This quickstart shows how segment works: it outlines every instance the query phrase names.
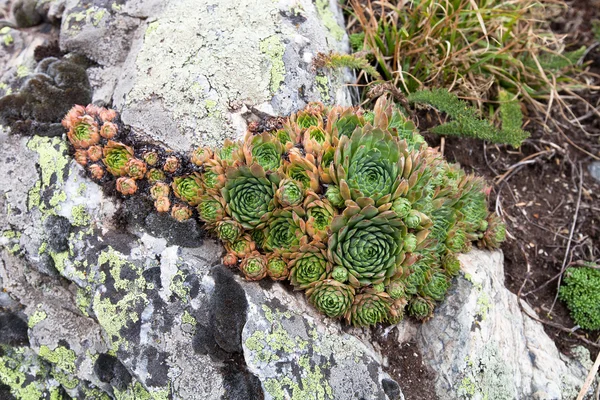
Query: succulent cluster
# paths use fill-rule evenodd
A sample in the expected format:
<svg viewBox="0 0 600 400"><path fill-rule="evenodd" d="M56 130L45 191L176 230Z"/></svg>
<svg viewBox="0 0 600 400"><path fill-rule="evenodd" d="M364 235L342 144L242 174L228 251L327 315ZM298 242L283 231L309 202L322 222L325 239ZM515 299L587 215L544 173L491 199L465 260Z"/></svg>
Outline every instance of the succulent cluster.
<svg viewBox="0 0 600 400"><path fill-rule="evenodd" d="M436 149L428 147L411 122L390 100L381 97L372 112L353 108L327 107L315 102L286 119L278 119L265 123L252 123L243 142L226 141L221 149L197 148L187 158L155 148L134 149L124 143L128 135L114 111L90 106L73 108L63 122L75 151L75 157L95 179L116 179L116 189L123 195L131 195L141 188L153 198L158 212L170 212L175 219L183 221L195 215L223 242L227 252L223 262L230 267L238 267L247 280L289 280L296 290L303 290L311 304L331 318L344 318L354 326L367 326L382 322L397 323L407 313L421 320L431 316L436 301L443 300L452 278L461 268L455 254L469 251L474 241L482 247L495 248L505 239L504 226L497 216L487 211L487 190L482 179L465 173L459 166L447 163Z"/></svg>

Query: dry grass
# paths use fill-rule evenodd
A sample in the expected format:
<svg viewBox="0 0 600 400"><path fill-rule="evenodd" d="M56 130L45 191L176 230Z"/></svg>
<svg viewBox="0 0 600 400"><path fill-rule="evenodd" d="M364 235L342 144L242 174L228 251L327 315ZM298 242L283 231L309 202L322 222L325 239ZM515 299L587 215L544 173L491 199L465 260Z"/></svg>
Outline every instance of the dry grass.
<svg viewBox="0 0 600 400"><path fill-rule="evenodd" d="M562 95L576 96L575 92L583 88L600 89L592 86L593 77L580 62L585 50L566 51L565 36L552 33L547 22L565 7L561 0L540 1L530 0L420 0L404 1L382 0L351 0L348 9L350 15L348 27L355 50L368 52L385 80L391 81L404 92L410 93L423 88L446 88L477 104L483 112L492 114L498 110L493 105L499 102L499 94L502 89L530 105L548 118L553 105L560 105L561 112L571 113Z"/></svg>

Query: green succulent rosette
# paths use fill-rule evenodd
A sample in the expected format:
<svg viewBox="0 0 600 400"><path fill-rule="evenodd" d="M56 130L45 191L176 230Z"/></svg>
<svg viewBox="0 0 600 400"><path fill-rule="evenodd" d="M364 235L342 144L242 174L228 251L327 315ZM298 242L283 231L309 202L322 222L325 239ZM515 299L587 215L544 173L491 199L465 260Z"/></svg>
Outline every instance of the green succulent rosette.
<svg viewBox="0 0 600 400"><path fill-rule="evenodd" d="M424 320L429 318L433 315L434 303L430 300L426 298L417 296L411 298L408 304L408 311L410 315L420 320Z"/></svg>
<svg viewBox="0 0 600 400"><path fill-rule="evenodd" d="M70 129L68 132L67 136L72 145L76 148L80 148L84 149L96 144L100 141L100 136L98 130L98 125L94 119L94 118L88 115L84 115L79 117L74 118Z"/></svg>
<svg viewBox="0 0 600 400"><path fill-rule="evenodd" d="M310 190L315 192L319 192L319 175L318 170L315 164L316 162L314 158L310 154L305 157L295 152L290 152L289 161L285 163L284 168L285 174L291 179L301 183L305 190Z"/></svg>
<svg viewBox="0 0 600 400"><path fill-rule="evenodd" d="M391 299L384 293L378 293L378 294L367 292L356 295L353 303L346 315L347 320L353 325L357 327L370 326L382 322L387 318L391 303Z"/></svg>
<svg viewBox="0 0 600 400"><path fill-rule="evenodd" d="M318 243L313 243L301 246L298 251L292 254L292 258L289 264L290 268L290 281L296 288L304 289L311 285L312 283L325 278L327 273L332 269L326 254L325 245Z"/></svg>
<svg viewBox="0 0 600 400"><path fill-rule="evenodd" d="M203 165L204 169L204 173L202 175L202 182L206 191L209 192L209 191L216 192L224 186L226 181L225 172L224 168L220 164L217 160L211 160L206 161Z"/></svg>
<svg viewBox="0 0 600 400"><path fill-rule="evenodd" d="M267 273L270 278L277 281L287 279L289 275L289 268L288 264L279 254L275 253L271 253L268 257L267 268Z"/></svg>
<svg viewBox="0 0 600 400"><path fill-rule="evenodd" d="M342 283L344 283L348 281L349 274L347 269L341 266L335 266L332 270L331 274L331 278Z"/></svg>
<svg viewBox="0 0 600 400"><path fill-rule="evenodd" d="M277 203L283 207L287 207L294 206L301 204L304 199L304 189L302 185L298 182L290 179L285 179L280 182L279 187L276 192L275 196Z"/></svg>
<svg viewBox="0 0 600 400"><path fill-rule="evenodd" d="M326 199L321 199L315 192L308 192L308 193L304 201L304 208L306 211L307 220L306 225L306 231L313 240L325 242L328 237L328 232L334 217L337 215L337 212L331 203Z"/></svg>
<svg viewBox="0 0 600 400"><path fill-rule="evenodd" d="M443 300L448 289L449 285L448 279L444 273L438 272L433 272L426 280L424 284L420 288L420 292L423 296L439 301Z"/></svg>
<svg viewBox="0 0 600 400"><path fill-rule="evenodd" d="M246 280L255 281L260 280L266 277L267 273L267 257L263 255L256 251L254 251L243 259L239 267L243 274Z"/></svg>
<svg viewBox="0 0 600 400"><path fill-rule="evenodd" d="M353 203L346 208L341 215L334 217L331 226L331 235L328 242L328 250L330 259L337 265L343 266L348 270L350 282L354 286L364 286L380 283L394 275L404 256L403 247L406 234L406 228L401 220L391 211L380 212L371 199L363 198L357 203Z"/></svg>
<svg viewBox="0 0 600 400"><path fill-rule="evenodd" d="M484 247L491 250L499 247L502 242L506 240L506 228L504 224L501 219L497 215L492 213L488 216L487 221L487 225L486 229L478 243L479 247Z"/></svg>
<svg viewBox="0 0 600 400"><path fill-rule="evenodd" d="M264 246L267 251L279 251L284 254L294 252L302 245L308 242L306 234L305 222L302 218L305 212L299 208L294 208L290 210L283 210L279 209L274 211L265 229L265 241Z"/></svg>
<svg viewBox="0 0 600 400"><path fill-rule="evenodd" d="M234 166L238 165L244 158L242 147L239 142L233 142L227 139L224 143L221 149L218 154L218 156L223 166L229 165Z"/></svg>
<svg viewBox="0 0 600 400"><path fill-rule="evenodd" d="M227 181L222 191L222 194L228 206L228 212L232 217L246 229L262 229L265 225L275 207L275 193L280 179L278 174L274 173L270 174L266 174L263 168L256 163L249 167L245 166L241 166L236 169L228 169L226 176Z"/></svg>
<svg viewBox="0 0 600 400"><path fill-rule="evenodd" d="M350 309L354 300L355 290L350 286L332 279L326 279L312 283L305 293L308 298L310 303L321 312L331 318L339 318L345 316Z"/></svg>
<svg viewBox="0 0 600 400"><path fill-rule="evenodd" d="M453 277L451 276L456 276L459 272L461 267L460 262L454 253L448 252L441 260L443 268L448 276Z"/></svg>
<svg viewBox="0 0 600 400"><path fill-rule="evenodd" d="M318 126L322 125L322 117L317 109L313 110L307 108L307 110L300 111L291 117L292 122L296 124L300 129L304 130L314 126Z"/></svg>
<svg viewBox="0 0 600 400"><path fill-rule="evenodd" d="M146 174L146 178L150 184L155 183L161 181L165 181L166 177L163 171L155 168L151 168Z"/></svg>
<svg viewBox="0 0 600 400"><path fill-rule="evenodd" d="M225 247L228 252L234 255L239 258L242 258L256 250L256 246L254 242L249 235L243 235L234 241L226 243Z"/></svg>
<svg viewBox="0 0 600 400"><path fill-rule="evenodd" d="M242 233L243 229L240 224L232 220L228 219L224 219L216 223L215 230L217 235L222 241L231 243L236 241Z"/></svg>
<svg viewBox="0 0 600 400"><path fill-rule="evenodd" d="M356 110L352 108L333 107L328 116L327 130L335 133L337 137L347 136L350 137L356 128L364 126L364 121L360 116L356 114Z"/></svg>
<svg viewBox="0 0 600 400"><path fill-rule="evenodd" d="M212 194L206 194L200 197L199 205L197 207L198 214L200 219L206 223L212 225L221 220L226 216L226 203L224 199L220 196Z"/></svg>
<svg viewBox="0 0 600 400"><path fill-rule="evenodd" d="M259 165L266 171L276 171L281 165L282 159L282 155L284 151L282 143L271 134L266 132L259 135L247 137L245 146L244 147L244 152L247 166L256 163Z"/></svg>
<svg viewBox="0 0 600 400"><path fill-rule="evenodd" d="M106 167L107 171L113 175L118 177L127 175L127 164L129 160L133 158L134 153L132 148L121 143L109 140L107 144L103 149L103 162Z"/></svg>
<svg viewBox="0 0 600 400"><path fill-rule="evenodd" d="M392 137L390 133L386 131L366 126L355 130L351 137L341 136L334 158L334 182L339 185L343 198L356 200L362 197L372 198L376 202L384 197L384 202L397 198L401 194L404 187L401 184L403 177L404 168L410 168L410 164L405 166L407 150L406 142L400 141Z"/></svg>
<svg viewBox="0 0 600 400"><path fill-rule="evenodd" d="M196 206L200 203L203 192L203 188L200 174L195 173L190 175L180 177L176 177L173 179L172 188L174 193L178 198L192 206Z"/></svg>
<svg viewBox="0 0 600 400"><path fill-rule="evenodd" d="M263 229L255 229L250 231L250 235L251 237L254 241L258 249L263 249L265 241L265 233Z"/></svg>

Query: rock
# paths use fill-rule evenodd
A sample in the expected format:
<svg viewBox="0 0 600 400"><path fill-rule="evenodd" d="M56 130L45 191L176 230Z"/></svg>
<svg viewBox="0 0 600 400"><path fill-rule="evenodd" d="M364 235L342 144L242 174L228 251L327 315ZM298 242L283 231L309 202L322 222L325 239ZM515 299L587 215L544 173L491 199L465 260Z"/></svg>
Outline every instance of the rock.
<svg viewBox="0 0 600 400"><path fill-rule="evenodd" d="M12 13L15 21L18 27L23 28L28 28L39 24L43 21L43 16L39 13L36 7L37 0L16 0L12 6Z"/></svg>
<svg viewBox="0 0 600 400"><path fill-rule="evenodd" d="M578 361L570 359L560 353L553 342L544 331L542 325L522 313L516 296L505 288L502 252L473 251L460 257L464 275L455 280L445 301L437 307L433 318L417 328L417 341L425 363L438 374L435 387L440 400L461 398L480 399L514 399L519 398L542 399L575 399L589 370Z"/></svg>
<svg viewBox="0 0 600 400"><path fill-rule="evenodd" d="M399 386L382 368L381 356L357 338L342 331L339 323L327 320L306 303L303 294L292 294L279 283L274 283L266 290L253 283L243 283L249 303L248 317L242 335L244 354L249 370L255 374L263 384L266 399L304 399L309 398L330 399L404 399Z"/></svg>

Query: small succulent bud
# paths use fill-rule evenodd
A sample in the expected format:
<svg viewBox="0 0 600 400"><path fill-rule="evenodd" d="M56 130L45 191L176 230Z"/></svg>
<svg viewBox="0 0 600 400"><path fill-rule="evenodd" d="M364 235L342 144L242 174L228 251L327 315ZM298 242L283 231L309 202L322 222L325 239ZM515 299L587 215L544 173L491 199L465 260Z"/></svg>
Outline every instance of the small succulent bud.
<svg viewBox="0 0 600 400"><path fill-rule="evenodd" d="M325 196L329 200L332 205L338 208L343 208L345 203L343 197L342 197L338 186L330 185L327 189Z"/></svg>
<svg viewBox="0 0 600 400"><path fill-rule="evenodd" d="M421 222L421 218L420 213L414 210L411 210L405 218L404 220L408 228L412 229L416 229L420 226Z"/></svg>
<svg viewBox="0 0 600 400"><path fill-rule="evenodd" d="M280 204L284 207L299 205L303 201L304 197L304 189L300 183L291 179L285 179L280 182L279 188L276 192L275 195L278 202Z"/></svg>
<svg viewBox="0 0 600 400"><path fill-rule="evenodd" d="M101 108L99 112L99 115L100 119L104 122L111 122L116 118L117 114L116 110L111 109Z"/></svg>
<svg viewBox="0 0 600 400"><path fill-rule="evenodd" d="M235 241L241 234L243 229L240 224L232 220L225 219L216 223L216 232L218 237L222 240L230 243Z"/></svg>
<svg viewBox="0 0 600 400"><path fill-rule="evenodd" d="M211 149L203 147L198 148L192 152L191 157L191 162L196 165L198 166L202 166L204 162L205 162L213 157L213 153Z"/></svg>
<svg viewBox="0 0 600 400"><path fill-rule="evenodd" d="M449 252L449 253L445 255L442 259L442 265L444 269L448 275L453 276L457 275L460 270L460 262L456 256L453 253Z"/></svg>
<svg viewBox="0 0 600 400"><path fill-rule="evenodd" d="M80 117L84 116L85 114L85 107L79 105L75 105L73 108L72 107L63 119L62 122L63 127L64 127L69 130L73 127L74 123L78 121Z"/></svg>
<svg viewBox="0 0 600 400"><path fill-rule="evenodd" d="M168 197L160 197L155 200L154 205L157 211L161 213L164 212L168 212L170 208L170 201Z"/></svg>
<svg viewBox="0 0 600 400"><path fill-rule="evenodd" d="M89 171L91 175L94 179L99 180L104 176L104 169L99 165L97 164L93 164L89 166Z"/></svg>
<svg viewBox="0 0 600 400"><path fill-rule="evenodd" d="M176 221L181 222L188 220L192 215L192 210L188 207L184 205L179 204L175 204L172 209L171 211L171 215Z"/></svg>
<svg viewBox="0 0 600 400"><path fill-rule="evenodd" d="M83 166L86 166L88 161L87 154L86 150L76 150L74 156L75 161L79 164Z"/></svg>
<svg viewBox="0 0 600 400"><path fill-rule="evenodd" d="M382 283L377 284L373 285L373 289L375 293L381 293L385 291L385 285Z"/></svg>
<svg viewBox="0 0 600 400"><path fill-rule="evenodd" d="M134 194L137 190L137 185L134 179L125 177L121 177L117 179L116 183L116 187L117 191L118 191L124 195L129 195Z"/></svg>
<svg viewBox="0 0 600 400"><path fill-rule="evenodd" d="M237 265L238 261L238 259L235 255L231 253L227 253L223 258L223 264L229 267L231 267Z"/></svg>
<svg viewBox="0 0 600 400"><path fill-rule="evenodd" d="M100 107L95 105L96 104L88 104L85 109L86 113L94 117L98 116L98 115L101 110L101 108Z"/></svg>
<svg viewBox="0 0 600 400"><path fill-rule="evenodd" d="M103 138L108 139L113 139L116 135L118 131L117 125L111 122L105 122L102 126L100 130L100 134Z"/></svg>
<svg viewBox="0 0 600 400"><path fill-rule="evenodd" d="M267 257L255 251L244 258L240 265L240 269L244 275L245 279L251 281L260 280L264 278L267 274Z"/></svg>
<svg viewBox="0 0 600 400"><path fill-rule="evenodd" d="M151 187L150 192L152 198L156 200L162 197L166 197L168 198L170 190L170 189L169 185L163 182L158 182L153 186Z"/></svg>
<svg viewBox="0 0 600 400"><path fill-rule="evenodd" d="M155 166L157 164L158 160L158 155L157 153L153 151L148 151L150 152L145 152L142 157L147 164L151 166Z"/></svg>
<svg viewBox="0 0 600 400"><path fill-rule="evenodd" d="M152 168L147 172L146 177L149 182L149 183L153 183L161 181L164 181L166 177L163 171L155 168Z"/></svg>
<svg viewBox="0 0 600 400"><path fill-rule="evenodd" d="M163 168L164 171L170 173L175 173L179 167L180 163L178 158L174 156L169 156L165 161Z"/></svg>
<svg viewBox="0 0 600 400"><path fill-rule="evenodd" d="M111 141L109 140L107 144L103 149L103 162L109 172L115 176L123 176L127 174L127 164L130 159L133 158L133 149L130 147L118 142Z"/></svg>
<svg viewBox="0 0 600 400"><path fill-rule="evenodd" d="M405 297L406 297L405 285L400 281L399 280L395 280L390 282L387 288L387 292L392 299L399 299Z"/></svg>
<svg viewBox="0 0 600 400"><path fill-rule="evenodd" d="M393 211L397 214L399 218L403 219L407 217L410 212L412 208L411 202L408 199L401 197L393 201L392 206L392 211Z"/></svg>
<svg viewBox="0 0 600 400"><path fill-rule="evenodd" d="M348 280L348 270L345 268L341 266L335 266L332 272L332 278L337 281L344 283Z"/></svg>
<svg viewBox="0 0 600 400"><path fill-rule="evenodd" d="M417 246L417 238L414 234L410 233L408 233L404 239L404 250L407 252L414 252Z"/></svg>
<svg viewBox="0 0 600 400"><path fill-rule="evenodd" d="M134 179L142 179L146 172L146 165L143 161L138 159L132 158L127 162L126 166L127 170L127 174Z"/></svg>
<svg viewBox="0 0 600 400"><path fill-rule="evenodd" d="M101 159L103 155L102 151L102 147L97 145L95 145L88 148L87 153L88 158L93 162L97 162Z"/></svg>

